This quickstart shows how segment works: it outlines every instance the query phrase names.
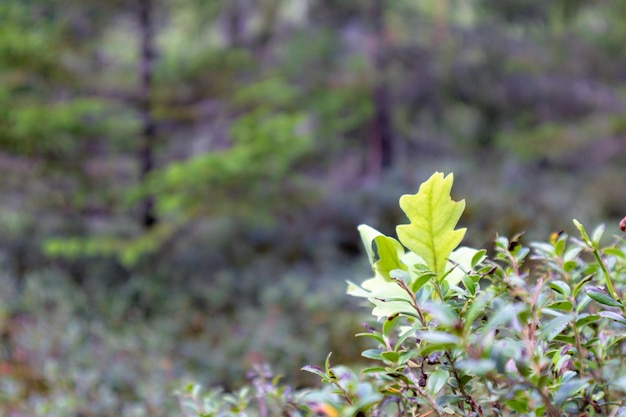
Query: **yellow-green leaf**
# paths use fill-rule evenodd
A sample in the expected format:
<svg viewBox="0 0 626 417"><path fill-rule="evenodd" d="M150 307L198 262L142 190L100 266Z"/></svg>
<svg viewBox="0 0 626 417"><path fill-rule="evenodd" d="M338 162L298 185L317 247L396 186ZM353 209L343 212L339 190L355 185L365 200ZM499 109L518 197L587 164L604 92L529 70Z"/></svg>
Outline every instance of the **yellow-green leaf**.
<svg viewBox="0 0 626 417"><path fill-rule="evenodd" d="M454 202L449 195L453 184L453 173L445 177L442 173L437 172L421 185L417 194L413 195L403 195L400 199L400 206L410 220L410 224L397 226L397 234L402 244L422 258L426 263L440 278L444 275L449 254L460 244L465 234L466 228L454 230L465 208L465 200Z"/></svg>
<svg viewBox="0 0 626 417"><path fill-rule="evenodd" d="M364 247L366 251L368 259L372 265L375 263L373 249L372 245L375 238L379 236L385 236L375 229L367 225L362 224L358 226L358 230Z"/></svg>
<svg viewBox="0 0 626 417"><path fill-rule="evenodd" d="M401 262L400 258L405 252L404 247L396 240L387 236L377 236L374 240L373 244L374 260L375 262L373 267L377 275L388 281L391 280L389 273L393 270L398 269L406 271L408 268Z"/></svg>

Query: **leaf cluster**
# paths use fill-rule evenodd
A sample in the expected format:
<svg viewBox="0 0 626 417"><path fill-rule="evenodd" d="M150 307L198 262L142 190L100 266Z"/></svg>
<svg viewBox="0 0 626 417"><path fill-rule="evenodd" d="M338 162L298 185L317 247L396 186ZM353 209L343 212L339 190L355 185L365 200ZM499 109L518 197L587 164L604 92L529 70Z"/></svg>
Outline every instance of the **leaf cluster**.
<svg viewBox="0 0 626 417"><path fill-rule="evenodd" d="M494 256L488 258L484 250L458 247L466 230L455 228L465 205L450 198L453 177L435 173L415 195L404 196L399 200L411 224L398 226L399 241L365 225L359 228L375 276L360 285L350 283L348 293L365 298L373 305L372 313L380 322L356 336L372 339L375 346L362 352L362 356L374 362L358 374L343 366L331 366L329 354L323 367L309 365L301 369L318 376L324 384L322 389L300 391L282 399L281 415L368 416L591 416L620 415L626 411L622 404L626 388L625 334L626 318L626 246L620 237L607 246L600 245L605 227L599 227L590 236L580 222L574 221L582 238L571 238L564 233L554 233L547 242L534 242L527 246L522 244L520 234L510 238L496 236ZM268 399L259 399L257 405L237 411L237 415L258 416L271 415L259 407ZM234 415L230 400L222 397L222 410L203 414L199 411L190 415ZM195 394L196 403L203 395Z"/></svg>
<svg viewBox="0 0 626 417"><path fill-rule="evenodd" d="M455 261L454 250L462 239L464 230L454 230L464 205L449 198L453 177L436 173L423 185L416 196L403 196L400 203L412 223L398 227L398 235L403 245L366 227L360 228L376 276L359 286L350 284L349 293L367 298L374 305L373 314L383 321L381 330L371 328L361 335L374 339L378 347L364 351L363 356L378 361L377 365L364 370L364 375L382 384L383 400L371 405L377 415L389 415L385 402L393 402L398 409L397 415L548 415L610 415L620 409L625 390L624 329L626 318L624 303L624 273L625 247L621 238L605 249L600 246L603 228L598 228L590 238L583 226L575 221L583 240L571 239L563 233L554 235L549 242L536 242L527 247L520 243L520 235L511 239L496 237L494 259L487 259L484 251L470 251L470 255ZM440 259L447 260L445 270Z"/></svg>

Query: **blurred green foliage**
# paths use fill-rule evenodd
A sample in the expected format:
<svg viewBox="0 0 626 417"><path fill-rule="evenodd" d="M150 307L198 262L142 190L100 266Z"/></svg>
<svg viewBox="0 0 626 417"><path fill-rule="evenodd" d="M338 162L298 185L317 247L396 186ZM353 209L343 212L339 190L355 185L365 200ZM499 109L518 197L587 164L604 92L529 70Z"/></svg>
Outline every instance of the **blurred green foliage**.
<svg viewBox="0 0 626 417"><path fill-rule="evenodd" d="M303 274L271 277L271 281L260 287L257 280L260 271L270 269L262 264L251 270L235 272L224 270L215 273L210 288L200 282L167 283L152 277L137 277L130 283L112 288L105 282L94 280L79 288L59 271L47 270L29 276L25 288L17 288L13 280L3 276L0 303L0 412L5 413L60 416L79 414L106 416L123 415L170 415L177 411L176 398L171 394L182 379L231 388L245 382L247 371L268 361L292 383L311 383L298 370L302 363L315 361L321 351L330 347L344 360L358 357L359 345L345 346L345 329L357 330L360 325L358 315L348 314L341 290L343 282L327 278L329 271L314 279ZM186 291L175 288L182 285L188 286Z"/></svg>
<svg viewBox="0 0 626 417"><path fill-rule="evenodd" d="M432 171L455 171L460 195L472 195L461 222L474 230L467 243L488 247L496 231L510 236L525 229L530 238L542 239L553 230L572 229L567 219L574 216L589 224L623 217L624 185L624 39L626 2L505 0L364 2L355 0L289 1L92 0L3 0L0 9L0 261L3 274L3 333L18 316L18 336L5 338L7 348L24 347L28 357L17 360L2 350L4 362L35 369L47 366L73 370L37 376L36 381L60 381L55 391L31 391L28 377L12 377L4 386L12 407L50 407L40 415L67 415L60 403L73 411L88 405L98 415L159 415L139 404L143 391L155 396L157 410L176 379L189 374L208 383L234 384L251 364L240 359L250 345L283 372L330 350L349 359L355 347L328 348L341 340L338 329L353 326L355 318L339 312L338 291L328 281L341 283L354 275L361 255L355 226L366 221L388 234L400 220L396 196L413 190ZM92 371L91 339L108 362L119 360L124 385L99 368ZM149 229L140 222L143 203L151 202L157 222ZM151 63L140 53L142 40L151 32L155 43ZM171 373L162 377L152 364L171 360ZM140 18L141 5L152 13L152 32ZM50 289L54 307L28 300L44 296ZM201 324L188 334L180 333L195 316ZM80 378L89 378L90 396L78 389ZM128 386L130 380L153 381L154 387ZM150 173L142 174L146 151L151 157ZM139 84L143 73L152 80L145 92ZM66 327L80 336L59 340ZM139 351L148 342L163 346L148 349L143 357ZM213 334L204 321L224 325ZM43 340L54 340L59 349L44 347ZM22 343L22 332L36 335ZM311 319L315 328L300 328ZM93 337L92 326L103 330Z"/></svg>
<svg viewBox="0 0 626 417"><path fill-rule="evenodd" d="M305 365L302 370L318 376L325 387L297 390L290 389L266 367L254 366L249 383L228 393L217 390L203 391L200 384L190 384L178 393L184 416L270 415L346 417L356 416L455 415L481 416L498 415L541 415L556 417L572 414L605 415L624 413L621 399L626 391L623 362L626 319L624 293L626 258L623 236L613 236L607 245L604 225L589 234L578 220L572 221L581 238L571 238L565 233L553 233L547 242L534 242L528 247L520 242L521 234L510 238L497 236L493 259L486 256L487 251L457 246L467 229L455 229L466 204L450 197L453 176L436 173L421 185L417 194L401 196L399 204L411 222L397 226L398 241L364 224L358 228L375 276L358 285L349 283L348 294L367 299L378 322L357 335L376 344L360 354L373 362L358 373L343 365L332 366L329 353L323 366ZM626 216L620 223L621 232L626 231Z"/></svg>

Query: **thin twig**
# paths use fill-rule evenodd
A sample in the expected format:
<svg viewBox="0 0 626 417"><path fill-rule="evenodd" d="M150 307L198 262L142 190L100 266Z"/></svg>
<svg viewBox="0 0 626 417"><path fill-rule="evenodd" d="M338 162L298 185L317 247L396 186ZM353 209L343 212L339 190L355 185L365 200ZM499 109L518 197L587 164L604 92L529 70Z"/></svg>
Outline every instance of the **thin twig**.
<svg viewBox="0 0 626 417"><path fill-rule="evenodd" d="M414 386L410 387L413 389L420 395L426 399L430 406L432 410L437 416L442 417L444 413L437 404L434 398L425 390L421 388L419 381L411 369L407 368L406 376L413 382Z"/></svg>
<svg viewBox="0 0 626 417"><path fill-rule="evenodd" d="M416 310L422 325L426 326L426 322L422 311L419 306L417 302L416 296L408 287L405 282L399 279L393 278L392 278L411 298L411 303L412 307Z"/></svg>
<svg viewBox="0 0 626 417"><path fill-rule="evenodd" d="M460 377L458 373L457 369L454 364L454 362L449 351L446 351L445 355L448 360L459 388L459 390L465 399L467 403L471 406L473 411L479 414L479 416L484 417L484 414L482 408L469 393L468 394L461 383Z"/></svg>

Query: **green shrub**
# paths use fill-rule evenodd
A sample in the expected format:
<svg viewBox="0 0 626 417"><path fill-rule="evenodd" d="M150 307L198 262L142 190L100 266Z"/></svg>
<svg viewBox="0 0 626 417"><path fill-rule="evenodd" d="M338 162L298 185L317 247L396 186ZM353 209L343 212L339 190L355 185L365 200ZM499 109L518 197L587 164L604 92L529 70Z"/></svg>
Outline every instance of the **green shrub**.
<svg viewBox="0 0 626 417"><path fill-rule="evenodd" d="M359 285L349 283L349 294L367 299L373 306L372 314L381 322L358 335L373 339L375 346L361 353L374 363L357 373L343 366L332 367L328 356L325 367L305 366L303 370L319 375L325 384L322 389L292 391L269 377L256 373L249 386L234 394L202 393L196 385L179 394L185 416L287 416L324 415L329 417L348 416L575 416L626 415L626 407L621 406L626 392L626 304L626 244L617 236L609 246L601 246L604 227L597 228L590 236L579 222L573 221L582 238L571 238L564 234L553 234L548 242L537 242L524 247L519 236L495 238L495 254L489 259L484 251L459 246L465 235L465 229L455 229L465 207L465 201L454 202L449 196L454 177L436 173L415 194L402 196L399 204L411 222L397 227L399 241L368 226L359 227L375 276Z"/></svg>
<svg viewBox="0 0 626 417"><path fill-rule="evenodd" d="M254 262L254 268L232 271L220 270L208 276L170 282L158 276L134 276L128 283L112 286L109 281L91 277L82 288L59 269L44 270L28 275L22 286L10 275L0 275L0 416L66 417L82 415L88 417L166 417L179 415L177 398L171 394L183 381L192 380L229 389L247 382L246 373L254 363L267 361L293 385L310 385L317 377L299 371L303 363L311 363L332 349L337 360L347 361L358 357L365 344L345 343L345 334L357 332L364 317L355 313L356 301L349 307L342 300L342 283L334 277L355 275L356 267L347 265L341 269L316 271L314 283L312 272L305 269L287 274L269 259L262 263ZM259 281L259 270L269 279Z"/></svg>

